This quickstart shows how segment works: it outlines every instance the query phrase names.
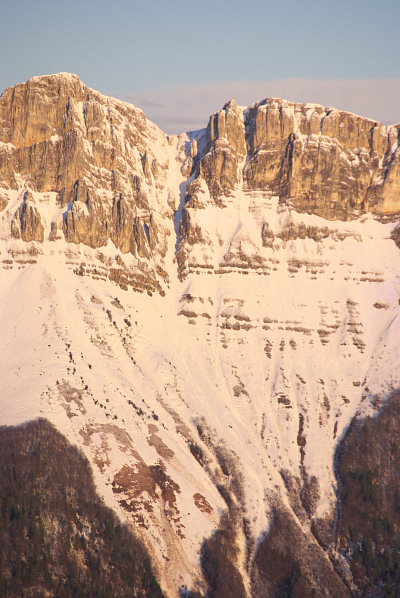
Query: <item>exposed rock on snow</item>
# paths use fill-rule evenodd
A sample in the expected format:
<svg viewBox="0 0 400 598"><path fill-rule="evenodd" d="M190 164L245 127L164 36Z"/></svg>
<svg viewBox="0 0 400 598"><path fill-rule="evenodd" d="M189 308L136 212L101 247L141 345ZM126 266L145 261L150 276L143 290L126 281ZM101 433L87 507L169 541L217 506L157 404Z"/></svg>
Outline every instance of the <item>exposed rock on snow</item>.
<svg viewBox="0 0 400 598"><path fill-rule="evenodd" d="M40 213L33 203L33 198L29 191L25 191L23 201L17 210L11 222L11 233L14 238L21 238L24 242L35 241L42 243L44 239L44 229L41 220Z"/></svg>
<svg viewBox="0 0 400 598"><path fill-rule="evenodd" d="M308 546L300 567L309 575L307 589L318 587L320 572L326 572L326 595L346 595L354 581L335 545L334 517L336 500L333 454L353 416L373 414L400 380L399 271L400 154L398 129L333 109L270 98L245 109L231 101L211 117L207 129L169 138L132 106L90 90L74 75L61 74L34 78L4 92L0 99L0 377L2 381L0 417L2 424L18 423L43 415L84 450L93 467L98 490L124 520L134 525L149 549L164 591L174 597L181 585L203 592L217 580L214 558L231 542L227 568L238 582L238 595L261 596L265 560L281 551L290 576L298 574L294 557L281 547L286 531L297 546ZM278 572L264 587L287 583Z"/></svg>
<svg viewBox="0 0 400 598"><path fill-rule="evenodd" d="M398 126L388 127L356 115L312 104L297 104L275 98L269 98L251 106L245 110L238 108L234 102L228 103L222 110L211 117L207 129L207 145L198 170L199 176L204 178L214 199L228 194L238 182L243 168L243 180L248 189L268 191L284 201L290 200L297 209L317 214L325 218L349 220L355 216L355 211L370 211L380 214L395 213L399 211L400 180L399 176L400 160ZM239 159L246 155L244 167Z"/></svg>

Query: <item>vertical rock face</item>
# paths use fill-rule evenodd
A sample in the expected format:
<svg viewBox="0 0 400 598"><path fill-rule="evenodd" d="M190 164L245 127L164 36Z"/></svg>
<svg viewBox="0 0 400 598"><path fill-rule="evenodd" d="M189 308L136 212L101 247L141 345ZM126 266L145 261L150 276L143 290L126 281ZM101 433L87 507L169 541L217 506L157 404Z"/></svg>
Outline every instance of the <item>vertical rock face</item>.
<svg viewBox="0 0 400 598"><path fill-rule="evenodd" d="M251 189L264 189L269 187L283 199L291 199L294 206L330 219L342 219L351 218L353 209L383 213L399 211L399 187L395 188L387 181L397 177L399 155L398 148L398 128L384 126L353 114L309 104L293 104L279 100L267 100L251 107L248 112L247 122L249 129L249 161L244 174L247 183Z"/></svg>
<svg viewBox="0 0 400 598"><path fill-rule="evenodd" d="M12 235L23 240L43 242L47 237L55 241L62 233L67 242L84 244L94 248L105 247L110 239L123 254L129 253L140 260L135 265L143 271L142 258L152 268L154 286L158 285L156 271L165 272L164 262L172 220L170 197L175 191L168 182L170 156L173 151L163 133L147 120L141 111L123 102L106 97L88 88L75 75L61 74L34 78L5 91L0 99L0 208L4 210L18 191L25 198L12 215ZM49 196L53 204L53 210L46 209L45 219L40 217L41 203L49 204Z"/></svg>
<svg viewBox="0 0 400 598"><path fill-rule="evenodd" d="M400 186L399 171L400 159L398 126L387 127L368 119L334 109L312 104L297 104L274 98L270 98L252 105L244 111L231 102L211 117L207 129L207 144L198 169L198 176L205 179L213 199L226 195L242 180L248 189L265 191L280 197L282 201L290 200L293 206L300 210L315 213L329 219L352 219L356 211L384 214L397 213L400 208ZM188 198L196 193L196 184L192 183L188 190ZM246 165L241 164L246 155Z"/></svg>
<svg viewBox="0 0 400 598"><path fill-rule="evenodd" d="M18 184L15 179L16 175L29 175L29 183L33 190L40 192L57 191L63 204L83 199L82 195L76 196L77 181L84 177L89 188L103 184L105 189L112 191L125 186L125 190L135 190L134 170L151 184L155 171L166 166L158 163L149 146L158 137L164 137L154 125L149 124L142 112L130 105L104 96L88 88L75 75L61 74L34 78L25 83L6 90L1 97L0 108L0 139L2 146L0 167L3 181L15 188Z"/></svg>
<svg viewBox="0 0 400 598"><path fill-rule="evenodd" d="M23 177L29 176L30 188L40 192L69 189L84 171L83 146L82 138L85 132L85 121L82 112L85 88L76 76L64 74L54 76L34 78L27 82L6 90L1 97L0 108L0 141L4 144L0 156L0 169L3 181L13 188L17 188L19 184L15 177L18 173Z"/></svg>
<svg viewBox="0 0 400 598"><path fill-rule="evenodd" d="M42 243L44 239L44 230L39 211L32 203L32 196L28 191L25 192L23 201L17 210L11 222L11 232L13 237L20 238L25 242L36 241Z"/></svg>
<svg viewBox="0 0 400 598"><path fill-rule="evenodd" d="M245 136L245 129L243 119L242 110L238 108L235 101L232 100L225 105L221 111L211 116L207 127L206 138L206 152L201 161L199 169L201 175L205 180L211 195L215 200L222 195L227 195L239 183L241 175L240 171L242 162L246 153Z"/></svg>

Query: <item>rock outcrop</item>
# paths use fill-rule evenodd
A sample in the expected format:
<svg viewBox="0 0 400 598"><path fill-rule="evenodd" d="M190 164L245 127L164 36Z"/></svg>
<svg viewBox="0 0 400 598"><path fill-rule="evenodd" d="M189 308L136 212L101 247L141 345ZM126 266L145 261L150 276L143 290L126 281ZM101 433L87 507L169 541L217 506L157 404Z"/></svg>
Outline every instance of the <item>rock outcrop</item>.
<svg viewBox="0 0 400 598"><path fill-rule="evenodd" d="M212 197L216 198L222 195L227 195L238 183L240 179L240 167L246 153L245 134L245 129L242 114L242 110L238 108L235 101L231 100L224 106L223 110L211 116L207 128L207 150L200 164L200 172L206 181Z"/></svg>
<svg viewBox="0 0 400 598"><path fill-rule="evenodd" d="M129 104L106 97L88 88L75 75L61 74L33 78L26 83L7 89L1 97L0 108L1 175L2 183L14 188L18 188L16 177L29 177L29 188L39 192L57 191L60 202L64 205L71 201L86 201L85 192L78 184L83 181L88 189L100 188L113 192L130 191L133 196L138 196L137 174L151 185L156 174L167 167L166 163L160 164L149 147L160 134L156 127L147 121L143 113Z"/></svg>
<svg viewBox="0 0 400 598"><path fill-rule="evenodd" d="M261 190L279 196L282 201L289 201L296 209L320 215L328 219L352 219L356 211L389 214L400 212L400 175L399 126L384 126L377 122L348 113L312 104L298 104L274 98L269 98L244 109L239 109L234 102L227 103L222 110L211 117L207 129L207 143L198 168L198 176L204 179L214 200L228 195L243 177L244 186L252 190ZM192 199L197 187L195 182L188 187L188 200Z"/></svg>
<svg viewBox="0 0 400 598"><path fill-rule="evenodd" d="M21 238L24 242L35 241L42 243L44 239L44 230L39 211L33 203L32 195L26 190L23 201L17 210L11 222L11 233L14 238Z"/></svg>
<svg viewBox="0 0 400 598"><path fill-rule="evenodd" d="M170 154L173 150L164 134L145 118L141 111L126 103L106 97L88 88L75 75L61 74L33 78L26 83L7 89L0 98L0 210L6 209L13 194L22 192L24 199L13 215L10 224L13 237L28 241L56 240L64 236L66 241L95 248L105 247L110 239L121 253L132 253L140 270L142 258L152 265L152 269L165 271L163 260L166 254L172 219L171 196L174 192L168 183ZM47 209L45 221L40 215L42 202L48 204L50 196L54 197L53 217ZM153 274L156 286L157 275Z"/></svg>

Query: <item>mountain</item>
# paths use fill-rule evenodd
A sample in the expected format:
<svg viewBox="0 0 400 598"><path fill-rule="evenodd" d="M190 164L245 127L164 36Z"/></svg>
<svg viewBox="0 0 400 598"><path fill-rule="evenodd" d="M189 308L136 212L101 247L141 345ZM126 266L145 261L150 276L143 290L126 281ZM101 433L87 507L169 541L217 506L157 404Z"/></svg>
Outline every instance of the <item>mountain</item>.
<svg viewBox="0 0 400 598"><path fill-rule="evenodd" d="M8 426L43 417L83 452L91 464L98 494L146 545L164 595L210 596L351 596L370 588L372 595L395 590L399 533L396 466L399 425L396 410L400 374L399 299L400 125L389 126L332 108L270 98L243 109L232 100L210 118L207 129L167 137L135 107L87 88L75 75L61 74L33 78L6 90L0 98L0 377L2 381L0 423Z"/></svg>

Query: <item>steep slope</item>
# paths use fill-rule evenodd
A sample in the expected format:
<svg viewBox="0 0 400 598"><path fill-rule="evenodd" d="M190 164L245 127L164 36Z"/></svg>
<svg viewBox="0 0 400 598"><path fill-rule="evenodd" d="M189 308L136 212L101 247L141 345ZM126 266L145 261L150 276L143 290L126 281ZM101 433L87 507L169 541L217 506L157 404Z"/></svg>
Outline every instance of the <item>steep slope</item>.
<svg viewBox="0 0 400 598"><path fill-rule="evenodd" d="M148 259L125 264L123 258L110 270L106 264L97 264L111 279L125 287L134 286L140 290L161 290L161 285L168 277L164 267L169 229L164 227L179 199L175 152L170 150L167 138L134 107L104 96L85 87L75 75L61 74L48 77L37 77L4 92L0 105L0 140L1 206L13 211L11 231L13 237L28 242L32 240L43 242L44 238L54 241L60 238L75 244L83 243L92 248L107 246L109 240L125 255Z"/></svg>
<svg viewBox="0 0 400 598"><path fill-rule="evenodd" d="M247 189L268 191L291 203L296 209L317 214L329 219L351 219L356 210L385 214L398 212L400 159L398 151L399 126L387 127L373 121L351 114L313 104L296 104L275 98L269 98L244 110L238 107L233 100L227 103L222 110L211 117L207 129L205 152L200 161L199 178L204 179L213 198L229 193L242 178ZM198 185L193 185L193 196ZM245 156L246 160L244 165L240 162Z"/></svg>
<svg viewBox="0 0 400 598"><path fill-rule="evenodd" d="M375 417L355 418L346 433L337 455L336 465L340 487L340 498L337 522L337 540L341 550L347 553L353 576L362 593L377 596L397 596L400 592L400 571L399 552L400 518L399 500L400 494L400 481L398 473L399 451L399 417L400 397L398 391L391 394Z"/></svg>
<svg viewBox="0 0 400 598"><path fill-rule="evenodd" d="M146 551L138 540L132 537L128 530L118 522L110 509L104 506L96 495L89 464L76 448L69 446L65 439L46 420L39 420L19 427L0 428L0 477L2 492L0 519L0 592L3 597L43 596L50 595L68 598L72 596L107 598L118 597L162 598L162 593L153 576Z"/></svg>
<svg viewBox="0 0 400 598"><path fill-rule="evenodd" d="M183 586L202 592L208 587L224 596L213 554L227 553L229 577L236 580L237 595L260 595L260 584L265 587L265 563L281 549L281 535L292 534L294 546L308 546L301 567L307 578L306 587L323 595L349 595L355 584L334 537L336 486L332 457L338 442L355 414L371 414L399 382L399 250L394 241L400 208L399 129L331 109L270 99L244 109L231 102L212 117L206 130L168 138L136 108L88 89L71 74L34 78L5 92L0 99L0 246L1 254L0 317L1 423L10 425L43 415L88 455L100 493L124 520L133 524L150 550L163 590L172 597ZM294 560L288 560L287 577L299 575ZM269 529L273 535L269 548L262 542Z"/></svg>

